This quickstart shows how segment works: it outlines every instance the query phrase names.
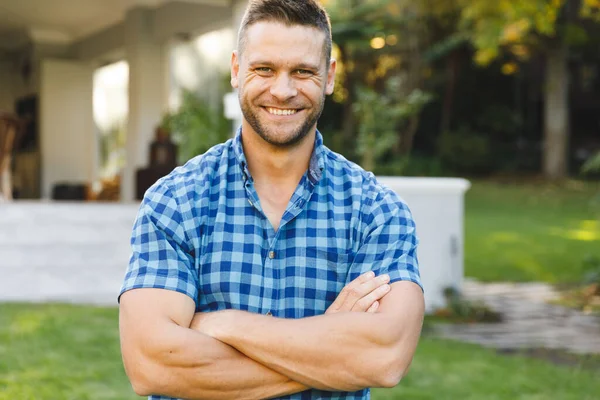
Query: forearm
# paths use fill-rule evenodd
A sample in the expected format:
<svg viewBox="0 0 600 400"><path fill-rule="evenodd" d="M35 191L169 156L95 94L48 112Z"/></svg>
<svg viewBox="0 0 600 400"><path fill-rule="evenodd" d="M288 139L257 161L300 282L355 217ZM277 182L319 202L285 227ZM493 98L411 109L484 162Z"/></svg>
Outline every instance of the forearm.
<svg viewBox="0 0 600 400"><path fill-rule="evenodd" d="M226 311L230 316L225 315L225 324L216 325L215 331L210 334L264 365L308 386L326 390L336 390L353 391L368 387L393 386L404 367L398 353L402 351L402 334L399 327L390 325L388 320L380 314L358 313L341 313L294 320L288 320L235 311ZM411 357L407 357L407 365Z"/></svg>
<svg viewBox="0 0 600 400"><path fill-rule="evenodd" d="M233 348L204 334L174 324L164 331L163 342L159 348L139 353L145 355L135 364L142 365L146 372L143 379L138 380L142 385L135 390L141 395L162 395L179 398L196 399L260 399L287 395L305 390L308 388L270 369L246 356Z"/></svg>

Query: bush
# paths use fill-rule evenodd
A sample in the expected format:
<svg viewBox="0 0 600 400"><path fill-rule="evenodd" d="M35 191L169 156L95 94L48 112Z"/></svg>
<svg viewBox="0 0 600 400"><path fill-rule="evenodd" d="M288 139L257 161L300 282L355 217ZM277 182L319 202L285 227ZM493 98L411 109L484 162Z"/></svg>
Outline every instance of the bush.
<svg viewBox="0 0 600 400"><path fill-rule="evenodd" d="M356 149L356 154L361 157L361 164L364 169L374 171L380 161L396 147L402 139L403 126L412 118L418 116L425 105L432 101L432 95L419 89L415 89L405 97L400 96L402 83L401 79L396 77L387 79L383 92L378 92L368 87L357 87L357 99L352 108L358 124L358 133Z"/></svg>
<svg viewBox="0 0 600 400"><path fill-rule="evenodd" d="M503 321L503 315L491 309L482 302L473 302L466 299L454 288L449 287L443 290L447 303L447 307L435 310L434 315L438 318L451 322L458 323L497 323Z"/></svg>
<svg viewBox="0 0 600 400"><path fill-rule="evenodd" d="M224 142L231 136L232 130L232 125L230 121L225 118L222 108L219 106L212 107L206 100L200 98L190 91L184 91L181 106L177 111L167 114L163 118L161 126L172 133L173 140L179 147L179 161L183 163L197 155L202 154L215 145Z"/></svg>
<svg viewBox="0 0 600 400"><path fill-rule="evenodd" d="M583 174L587 174L600 173L600 152L597 153L597 154L588 159L585 163L582 168L582 172Z"/></svg>
<svg viewBox="0 0 600 400"><path fill-rule="evenodd" d="M592 255L588 255L583 259L584 269L584 284L597 284L600 288L600 258L596 256Z"/></svg>
<svg viewBox="0 0 600 400"><path fill-rule="evenodd" d="M455 131L449 131L442 134L439 138L437 143L439 156L444 166L458 173L481 174L487 174L493 169L493 163L491 159L491 146L489 138L485 135L474 132L465 126Z"/></svg>
<svg viewBox="0 0 600 400"><path fill-rule="evenodd" d="M448 176L448 175L441 161L438 157L430 157L413 154L410 157L386 162L382 162L375 167L374 174L381 176L405 176L428 177L435 177Z"/></svg>

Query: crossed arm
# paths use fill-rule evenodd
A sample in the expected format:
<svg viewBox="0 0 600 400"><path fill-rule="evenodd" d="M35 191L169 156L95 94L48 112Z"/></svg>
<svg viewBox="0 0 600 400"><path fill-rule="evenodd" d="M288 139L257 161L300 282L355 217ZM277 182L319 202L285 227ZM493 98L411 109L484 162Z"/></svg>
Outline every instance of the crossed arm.
<svg viewBox="0 0 600 400"><path fill-rule="evenodd" d="M120 321L122 352L126 371L135 390L140 395L157 394L190 399L258 399L282 396L312 388L349 391L370 387L395 386L407 370L417 345L423 317L423 300L421 288L410 282L397 282L388 286L384 280L365 274L347 286L324 315L294 320L269 317L235 310L194 314L195 303L185 295L158 289L137 289L124 293L121 299Z"/></svg>

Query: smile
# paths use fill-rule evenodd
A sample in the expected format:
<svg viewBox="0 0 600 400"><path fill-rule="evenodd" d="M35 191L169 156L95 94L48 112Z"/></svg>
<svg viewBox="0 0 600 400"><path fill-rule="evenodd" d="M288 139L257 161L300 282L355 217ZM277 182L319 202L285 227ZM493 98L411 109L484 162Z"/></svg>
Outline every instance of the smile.
<svg viewBox="0 0 600 400"><path fill-rule="evenodd" d="M276 108L266 107L266 109L270 114L277 115L292 115L296 114L299 110L295 109L282 109Z"/></svg>

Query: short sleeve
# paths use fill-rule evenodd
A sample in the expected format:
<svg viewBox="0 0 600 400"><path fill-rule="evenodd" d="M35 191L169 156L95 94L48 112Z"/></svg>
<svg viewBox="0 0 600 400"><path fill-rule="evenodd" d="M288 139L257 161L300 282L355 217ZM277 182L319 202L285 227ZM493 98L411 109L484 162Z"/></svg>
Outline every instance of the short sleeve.
<svg viewBox="0 0 600 400"><path fill-rule="evenodd" d="M182 293L193 299L197 305L198 287L198 276L195 270L195 260L192 250L188 246L182 222L182 217L176 200L164 182L160 181L148 190L141 205L133 227L131 239L131 256L119 297L128 290L140 288L156 288L170 290Z"/></svg>
<svg viewBox="0 0 600 400"><path fill-rule="evenodd" d="M417 254L418 240L415 223L408 206L393 193L386 191L374 201L369 213L365 218L367 222L363 240L355 255L347 277L346 285L363 273L370 271L374 271L376 275L389 274L391 283L399 281L411 281L423 288L420 277Z"/></svg>

